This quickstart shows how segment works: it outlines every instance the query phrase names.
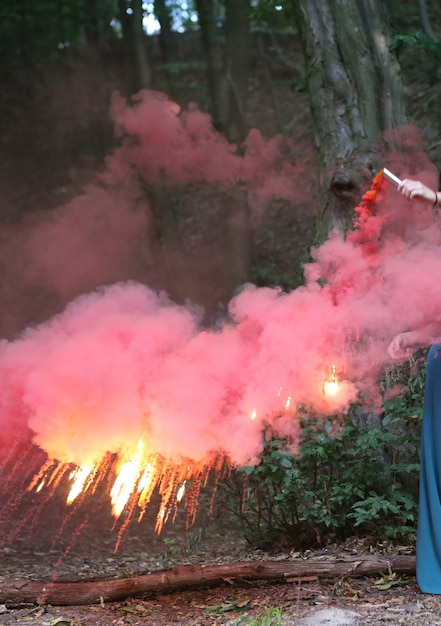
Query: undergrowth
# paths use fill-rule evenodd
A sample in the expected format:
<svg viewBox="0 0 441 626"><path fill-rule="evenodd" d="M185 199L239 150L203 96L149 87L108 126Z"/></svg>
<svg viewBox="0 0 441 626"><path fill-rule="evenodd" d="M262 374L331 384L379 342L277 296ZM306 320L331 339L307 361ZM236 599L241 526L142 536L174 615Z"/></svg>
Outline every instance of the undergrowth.
<svg viewBox="0 0 441 626"><path fill-rule="evenodd" d="M298 454L293 453L288 440L274 437L268 427L263 434L263 448L259 464L238 469L223 486L228 494L229 506L247 541L254 547L269 549L276 546L303 549L343 540L351 536L375 536L392 541L409 540L416 528L420 434L425 376L425 365L420 362L403 365L386 374L382 384L384 396L382 415L374 415L363 412L360 405L354 405L345 417L337 416L327 417L305 414L302 418L302 436ZM399 394L391 393L398 383L402 387Z"/></svg>

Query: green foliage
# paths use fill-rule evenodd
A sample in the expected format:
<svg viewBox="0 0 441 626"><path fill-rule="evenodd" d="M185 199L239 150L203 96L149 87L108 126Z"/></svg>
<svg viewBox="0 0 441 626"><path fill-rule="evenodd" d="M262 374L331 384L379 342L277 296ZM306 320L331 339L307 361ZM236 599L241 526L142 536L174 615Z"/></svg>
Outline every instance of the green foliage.
<svg viewBox="0 0 441 626"><path fill-rule="evenodd" d="M415 427L419 428L423 415L424 394L426 379L425 357L427 350L421 350L407 361L385 372L381 385L384 396L383 404L384 418L386 425L393 420L402 425L403 429L414 431Z"/></svg>
<svg viewBox="0 0 441 626"><path fill-rule="evenodd" d="M278 626L282 624L282 611L279 607L269 608L265 607L264 611L260 614L253 618L238 618L233 624L233 626Z"/></svg>
<svg viewBox="0 0 441 626"><path fill-rule="evenodd" d="M306 91L306 83L304 79L300 78L301 79L297 79L290 82L290 86L291 90L295 93L301 93ZM282 87L284 86L283 84Z"/></svg>
<svg viewBox="0 0 441 626"><path fill-rule="evenodd" d="M309 250L305 248L303 251L298 254L296 261L292 266L288 272L284 271L277 263L271 262L267 262L264 264L254 264L251 269L250 276L250 280L259 287L268 286L277 286L286 291L290 291L303 284L305 279L304 274L304 264L310 261ZM269 242L275 236L273 232L267 229L265 234Z"/></svg>
<svg viewBox="0 0 441 626"><path fill-rule="evenodd" d="M273 263L259 266L255 264L251 269L250 275L251 281L260 287L265 286L278 286L287 291L292 289L296 286L295 283L294 277L283 272Z"/></svg>
<svg viewBox="0 0 441 626"><path fill-rule="evenodd" d="M289 544L301 548L324 544L331 540L342 540L352 535L369 533L392 539L404 538L415 530L417 510L418 453L424 386L424 367L410 377L406 391L385 399L382 416L363 414L359 406L354 406L346 418L323 418L306 415L302 418L302 438L298 454L293 454L287 440L274 438L269 431L264 433L263 450L259 465L246 467L236 473L229 487L236 500L235 514L242 527L245 538L252 544L267 549L283 536ZM406 374L404 368L384 382L386 391Z"/></svg>
<svg viewBox="0 0 441 626"><path fill-rule="evenodd" d="M168 551L171 555L175 555L179 552L179 548L176 542L176 539L172 538L164 538L163 541L166 546Z"/></svg>
<svg viewBox="0 0 441 626"><path fill-rule="evenodd" d="M168 71L172 74L178 75L184 71L192 70L199 71L205 69L205 65L203 61L179 61L167 63L167 67Z"/></svg>
<svg viewBox="0 0 441 626"><path fill-rule="evenodd" d="M382 573L380 579L374 582L379 590L388 590L394 587L398 586L402 586L408 584L408 581L403 581L398 578L396 572L393 572L389 566L387 573Z"/></svg>
<svg viewBox="0 0 441 626"><path fill-rule="evenodd" d="M436 60L441 60L441 43L433 40L420 30L404 33L397 33L392 37L390 47L394 51L398 51L403 46L408 46L412 48L418 48L429 54L434 56Z"/></svg>
<svg viewBox="0 0 441 626"><path fill-rule="evenodd" d="M262 30L274 29L279 31L283 30L292 31L292 4L286 0L257 0L251 10L250 15L252 27Z"/></svg>
<svg viewBox="0 0 441 626"><path fill-rule="evenodd" d="M113 0L102 0L96 3L81 2L77 0L40 0L36 2L18 2L14 0L3 0L0 4L0 53L3 61L0 71L2 79L17 80L17 69L29 78L40 65L47 62L57 62L65 59L66 50L77 45L82 45L88 40L93 41L98 35L101 40L113 38L114 34L110 24L115 17L115 4Z"/></svg>
<svg viewBox="0 0 441 626"><path fill-rule="evenodd" d="M221 614L233 611L243 611L251 607L251 601L248 597L243 599L233 599L227 600L218 605L210 605L204 606L205 610L210 613L217 613Z"/></svg>

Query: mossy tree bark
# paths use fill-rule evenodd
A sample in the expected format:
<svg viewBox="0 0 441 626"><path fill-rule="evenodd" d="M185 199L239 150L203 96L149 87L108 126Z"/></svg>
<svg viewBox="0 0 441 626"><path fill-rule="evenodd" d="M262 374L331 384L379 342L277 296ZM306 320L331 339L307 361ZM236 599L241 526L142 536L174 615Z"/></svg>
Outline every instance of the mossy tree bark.
<svg viewBox="0 0 441 626"><path fill-rule="evenodd" d="M345 229L350 225L353 210L377 170L381 167L382 155L378 144L382 131L396 128L405 123L406 118L399 65L389 48L389 28L384 3L380 0L292 0L298 29L302 40L307 83L316 133L316 141L321 160L321 218L318 223L317 236L318 241L324 240L331 228Z"/></svg>

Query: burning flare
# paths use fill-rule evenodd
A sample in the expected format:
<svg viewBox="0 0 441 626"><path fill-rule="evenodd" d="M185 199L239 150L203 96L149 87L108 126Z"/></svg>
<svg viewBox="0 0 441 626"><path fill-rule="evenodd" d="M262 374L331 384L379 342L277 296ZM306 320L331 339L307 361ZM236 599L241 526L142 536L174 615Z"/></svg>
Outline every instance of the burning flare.
<svg viewBox="0 0 441 626"><path fill-rule="evenodd" d="M66 504L71 504L78 496L82 492L87 490L86 482L91 473L94 467L89 465L84 465L77 468L71 472L69 478L73 480L73 483L70 490L66 500Z"/></svg>
<svg viewBox="0 0 441 626"><path fill-rule="evenodd" d="M190 520L194 520L200 488L206 483L209 473L213 471L219 475L228 465L228 460L223 456L213 456L200 462L184 459L179 463L168 462L163 456L147 451L146 442L139 440L134 450L116 455L106 455L97 463L78 466L72 468L72 464L49 460L42 466L29 485L28 490L38 493L44 488L55 491L66 476L69 483L66 505L79 504L88 493L92 494L105 482L110 483L106 489L110 499L112 515L117 522L124 510L127 514L120 528L115 549L117 551L122 534L137 511L137 522L140 522L155 490L159 492L161 499L156 525L156 530L159 534L172 513L173 520L179 503L186 497L186 509Z"/></svg>
<svg viewBox="0 0 441 626"><path fill-rule="evenodd" d="M340 387L336 373L336 367L337 366L333 365L331 374L329 378L324 382L323 391L325 396L335 396L339 391Z"/></svg>

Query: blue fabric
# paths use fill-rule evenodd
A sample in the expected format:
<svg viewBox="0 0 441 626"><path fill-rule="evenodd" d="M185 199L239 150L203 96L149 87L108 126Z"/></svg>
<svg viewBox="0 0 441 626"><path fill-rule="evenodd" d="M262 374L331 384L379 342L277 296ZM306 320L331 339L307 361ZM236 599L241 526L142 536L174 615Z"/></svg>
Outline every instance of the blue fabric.
<svg viewBox="0 0 441 626"><path fill-rule="evenodd" d="M441 594L441 345L431 346L427 359L427 375L422 430L419 508L416 553L416 560L417 580L422 593Z"/></svg>

